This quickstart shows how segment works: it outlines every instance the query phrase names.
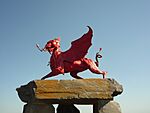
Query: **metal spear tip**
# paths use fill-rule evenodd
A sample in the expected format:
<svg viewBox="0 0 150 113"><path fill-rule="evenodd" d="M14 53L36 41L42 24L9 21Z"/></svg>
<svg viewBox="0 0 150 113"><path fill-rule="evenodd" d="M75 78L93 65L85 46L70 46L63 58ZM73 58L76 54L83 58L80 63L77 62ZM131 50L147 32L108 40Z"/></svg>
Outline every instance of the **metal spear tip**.
<svg viewBox="0 0 150 113"><path fill-rule="evenodd" d="M39 50L42 52L44 50L40 48L38 43L37 45L36 43L36 46L38 49Z"/></svg>
<svg viewBox="0 0 150 113"><path fill-rule="evenodd" d="M36 47L39 48L39 44L36 44Z"/></svg>

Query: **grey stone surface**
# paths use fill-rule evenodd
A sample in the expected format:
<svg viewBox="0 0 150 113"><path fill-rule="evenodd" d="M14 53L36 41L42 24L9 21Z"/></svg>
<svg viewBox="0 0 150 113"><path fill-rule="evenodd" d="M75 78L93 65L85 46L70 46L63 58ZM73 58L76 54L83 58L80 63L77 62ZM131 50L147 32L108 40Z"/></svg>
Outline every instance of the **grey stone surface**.
<svg viewBox="0 0 150 113"><path fill-rule="evenodd" d="M111 101L109 102L102 107L101 106L98 113L121 113L121 109L119 104L118 103L114 101Z"/></svg>
<svg viewBox="0 0 150 113"><path fill-rule="evenodd" d="M76 79L72 80L38 80L29 82L27 85L22 86L19 88L17 88L17 91L19 96L22 101L27 103L30 102L38 100L38 101L41 100L41 101L46 100L50 102L51 103L58 104L63 101L69 102L69 101L74 103L72 104L79 103L91 103L93 100L93 102L96 100L102 100L102 99L106 100L110 99L109 100L113 99L113 97L119 95L117 94L121 94L123 90L122 86L113 79Z"/></svg>

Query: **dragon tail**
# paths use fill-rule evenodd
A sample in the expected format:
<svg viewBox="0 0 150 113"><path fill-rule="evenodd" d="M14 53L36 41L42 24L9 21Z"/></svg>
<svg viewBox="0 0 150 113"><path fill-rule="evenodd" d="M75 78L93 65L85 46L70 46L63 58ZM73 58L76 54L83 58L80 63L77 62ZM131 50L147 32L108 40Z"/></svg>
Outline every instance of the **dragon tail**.
<svg viewBox="0 0 150 113"><path fill-rule="evenodd" d="M97 68L99 65L99 60L98 59L102 58L102 54L101 56L100 52L102 49L101 47L98 53L97 51L95 58L96 60L95 64L96 62Z"/></svg>

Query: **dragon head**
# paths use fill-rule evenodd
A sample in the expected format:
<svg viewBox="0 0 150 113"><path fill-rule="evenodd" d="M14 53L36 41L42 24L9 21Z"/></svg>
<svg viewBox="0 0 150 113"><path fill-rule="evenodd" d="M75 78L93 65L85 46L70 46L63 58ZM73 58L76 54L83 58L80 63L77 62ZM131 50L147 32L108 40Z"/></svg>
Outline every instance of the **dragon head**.
<svg viewBox="0 0 150 113"><path fill-rule="evenodd" d="M38 49L42 52L43 51L49 51L47 52L52 53L54 49L56 49L60 48L60 38L56 38L53 40L49 40L45 46L44 48L40 49L39 45L37 43L36 45Z"/></svg>
<svg viewBox="0 0 150 113"><path fill-rule="evenodd" d="M56 38L56 39L48 41L44 48L46 50L50 52L53 52L54 49L60 48L60 38Z"/></svg>

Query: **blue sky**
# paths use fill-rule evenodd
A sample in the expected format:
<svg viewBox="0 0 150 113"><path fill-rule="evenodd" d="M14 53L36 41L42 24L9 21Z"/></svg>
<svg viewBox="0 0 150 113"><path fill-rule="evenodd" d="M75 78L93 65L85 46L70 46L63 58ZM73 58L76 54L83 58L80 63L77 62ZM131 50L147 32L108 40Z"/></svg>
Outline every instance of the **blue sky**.
<svg viewBox="0 0 150 113"><path fill-rule="evenodd" d="M101 46L103 49L102 53L103 57L100 68L108 71L108 78L113 78L123 85L124 89L123 94L115 98L116 101L120 103L121 107L123 113L149 113L150 111L149 103L150 99L150 81L149 83L150 75L150 43L150 1L148 0L81 0L65 0L61 1L55 0L0 0L0 77L1 75L0 84L1 93L0 94L0 110L4 113L21 113L23 104L19 99L15 90L15 89L21 85L27 84L29 81L39 79L50 71L48 66L46 66L49 60L50 55L47 53L40 53L34 45L38 42L42 48L47 41L59 36L61 37L61 47L63 52L70 47L70 42L84 34L87 30L86 26L88 25L93 28L94 32L92 43L93 44L88 53L87 57L93 59L94 59L96 51L97 52ZM79 75L85 78L102 78L102 76L93 74L87 70ZM61 75L49 79L72 79L67 73L65 76ZM91 108L80 107L84 113L88 113L86 110Z"/></svg>

